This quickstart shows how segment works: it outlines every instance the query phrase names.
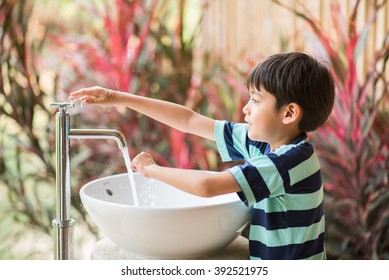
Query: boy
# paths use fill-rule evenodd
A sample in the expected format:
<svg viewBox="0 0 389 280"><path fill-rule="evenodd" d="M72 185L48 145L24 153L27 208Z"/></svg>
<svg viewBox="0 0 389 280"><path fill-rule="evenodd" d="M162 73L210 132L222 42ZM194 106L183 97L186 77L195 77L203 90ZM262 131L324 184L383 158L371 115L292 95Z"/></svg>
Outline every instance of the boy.
<svg viewBox="0 0 389 280"><path fill-rule="evenodd" d="M252 219L250 229L250 259L325 259L324 231L323 190L319 161L305 132L313 131L325 122L331 112L334 100L334 83L328 66L305 54L297 52L290 52L273 55L258 63L248 75L247 85L250 95L250 99L243 109L246 124L238 124L214 120L199 114L181 105L97 87L83 89L70 94L70 99L79 99L86 105L93 104L105 106L120 105L128 107L179 130L216 141L217 147L224 161L237 160L246 160L243 164L238 165L221 172L209 173L197 170L185 170L159 166L148 153L142 152L133 159L132 168L147 177L151 177L193 194L207 197L236 192L245 204L253 207Z"/></svg>

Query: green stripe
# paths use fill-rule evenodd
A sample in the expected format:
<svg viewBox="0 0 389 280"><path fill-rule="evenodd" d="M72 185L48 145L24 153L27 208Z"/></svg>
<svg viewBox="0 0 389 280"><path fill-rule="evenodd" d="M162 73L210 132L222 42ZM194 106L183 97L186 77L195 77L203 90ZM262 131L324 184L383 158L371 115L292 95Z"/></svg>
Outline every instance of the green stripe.
<svg viewBox="0 0 389 280"><path fill-rule="evenodd" d="M247 126L242 124L235 124L232 133L233 144L234 148L238 151L243 155L245 159L248 159L250 156L247 149L246 144L247 138L246 140L247 130Z"/></svg>
<svg viewBox="0 0 389 280"><path fill-rule="evenodd" d="M251 158L255 158L256 157L261 156L263 155L258 147L257 147L253 145L249 145L249 154Z"/></svg>
<svg viewBox="0 0 389 280"><path fill-rule="evenodd" d="M319 206L323 201L323 188L322 188L317 191L313 193L305 194L289 194L285 195L286 197L285 202L286 200L286 208L289 210L307 210L315 208Z"/></svg>
<svg viewBox="0 0 389 280"><path fill-rule="evenodd" d="M274 197L279 196L285 193L284 184L283 180L277 168L274 164L272 160L266 156L260 156L262 157L255 158L249 161L252 165L256 167L261 176L265 182L270 192L270 197Z"/></svg>
<svg viewBox="0 0 389 280"><path fill-rule="evenodd" d="M222 121L216 120L215 122L214 129L214 133L216 141L217 148L221 157L223 161L231 161L225 141L224 136L224 130L226 121Z"/></svg>
<svg viewBox="0 0 389 280"><path fill-rule="evenodd" d="M282 196L271 198L264 199L254 205L254 208L258 209L263 210L267 213L276 212L285 212L287 208L287 210L307 210L312 209L318 207L322 203L323 199L323 192L322 188L316 192L307 194L286 194Z"/></svg>
<svg viewBox="0 0 389 280"><path fill-rule="evenodd" d="M290 184L291 185L292 185L308 177L316 172L320 169L320 165L315 153L313 153L311 157L293 168L289 170Z"/></svg>
<svg viewBox="0 0 389 280"><path fill-rule="evenodd" d="M275 150L272 152L278 156L282 155L283 154L291 149L296 147L296 145L292 144L288 145L284 145L279 147Z"/></svg>
<svg viewBox="0 0 389 280"><path fill-rule="evenodd" d="M282 196L271 198L264 199L254 205L253 208L254 208L266 211L265 212L265 213L278 212L286 212L287 210L287 208L285 206L285 196L286 195Z"/></svg>
<svg viewBox="0 0 389 280"><path fill-rule="evenodd" d="M324 232L324 226L325 220L323 216L319 222L313 224L308 227L293 227L284 229L274 230L267 230L263 226L252 225L250 228L250 240L255 240L259 241L269 247L286 246L292 244L301 244L307 241L317 239L320 234ZM293 243L289 242L293 240Z"/></svg>

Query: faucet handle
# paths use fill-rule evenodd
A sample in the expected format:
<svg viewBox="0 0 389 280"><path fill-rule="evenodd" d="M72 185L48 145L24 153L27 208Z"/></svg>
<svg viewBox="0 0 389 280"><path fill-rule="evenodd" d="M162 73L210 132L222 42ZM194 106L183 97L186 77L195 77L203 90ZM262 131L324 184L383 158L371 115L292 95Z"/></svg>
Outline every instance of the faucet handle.
<svg viewBox="0 0 389 280"><path fill-rule="evenodd" d="M71 102L51 102L50 105L51 108L58 108L60 111L65 112L67 108L74 108L75 106L75 102L69 101Z"/></svg>

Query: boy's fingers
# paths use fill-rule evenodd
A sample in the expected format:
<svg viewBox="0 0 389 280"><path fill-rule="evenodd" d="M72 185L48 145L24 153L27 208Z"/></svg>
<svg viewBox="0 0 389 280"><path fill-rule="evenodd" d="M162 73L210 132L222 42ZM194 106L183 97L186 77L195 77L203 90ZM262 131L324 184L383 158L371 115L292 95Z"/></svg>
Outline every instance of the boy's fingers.
<svg viewBox="0 0 389 280"><path fill-rule="evenodd" d="M70 93L70 96L72 96L76 97L83 94L85 91L84 89L81 89Z"/></svg>
<svg viewBox="0 0 389 280"><path fill-rule="evenodd" d="M80 92L73 92L69 94L69 98L70 100L74 100L79 98L84 95Z"/></svg>
<svg viewBox="0 0 389 280"><path fill-rule="evenodd" d="M94 103L94 102L91 98L85 97L81 97L80 100L84 105L88 105Z"/></svg>
<svg viewBox="0 0 389 280"><path fill-rule="evenodd" d="M135 172L137 172L137 170L136 166L132 163L130 167L131 167L131 169Z"/></svg>
<svg viewBox="0 0 389 280"><path fill-rule="evenodd" d="M70 98L78 98L82 96L88 95L90 96L94 96L95 94L95 89L93 88L83 88L85 89L81 89L77 91L72 92L69 94Z"/></svg>

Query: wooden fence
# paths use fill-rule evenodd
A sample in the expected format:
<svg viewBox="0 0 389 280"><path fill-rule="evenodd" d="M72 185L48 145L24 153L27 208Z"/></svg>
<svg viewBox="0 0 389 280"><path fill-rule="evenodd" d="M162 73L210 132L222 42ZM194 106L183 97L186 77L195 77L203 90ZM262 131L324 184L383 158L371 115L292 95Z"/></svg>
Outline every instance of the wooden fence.
<svg viewBox="0 0 389 280"><path fill-rule="evenodd" d="M312 51L310 44L307 39L309 27L302 19L295 16L292 12L269 0L202 0L203 8L203 17L202 26L198 48L200 53L209 52L211 56L220 60L225 63L247 68L248 60L256 60L261 57L283 50L297 50ZM281 2L291 7L301 7L302 3L320 22L325 29L330 31L328 35L332 38L336 36L331 17L331 0L303 0L299 1L287 0L281 0ZM381 47L385 36L389 31L389 4L386 2L370 32L366 48L360 59L367 63L377 48ZM376 3L384 0L361 0L357 16L357 29L360 30L366 23ZM337 0L346 18L350 14L356 0Z"/></svg>

